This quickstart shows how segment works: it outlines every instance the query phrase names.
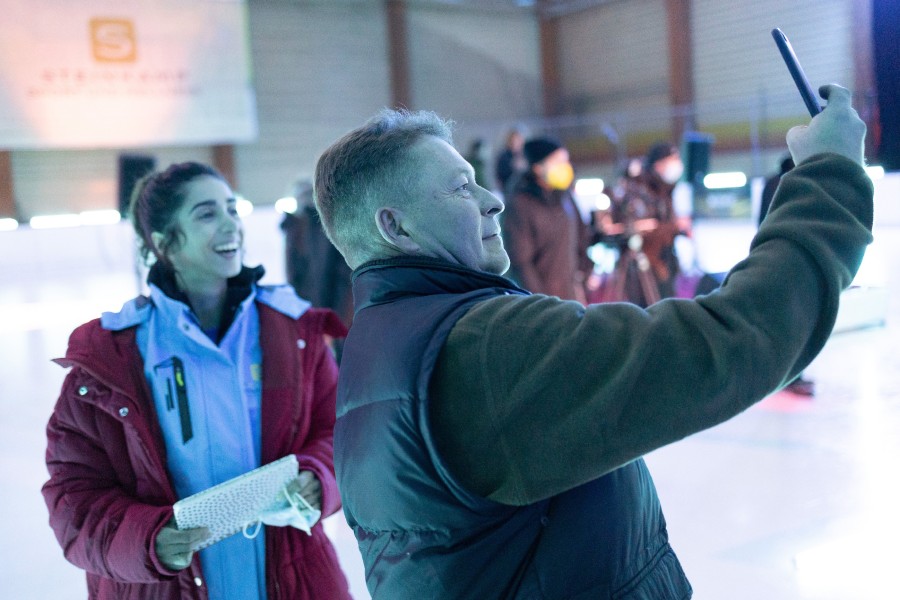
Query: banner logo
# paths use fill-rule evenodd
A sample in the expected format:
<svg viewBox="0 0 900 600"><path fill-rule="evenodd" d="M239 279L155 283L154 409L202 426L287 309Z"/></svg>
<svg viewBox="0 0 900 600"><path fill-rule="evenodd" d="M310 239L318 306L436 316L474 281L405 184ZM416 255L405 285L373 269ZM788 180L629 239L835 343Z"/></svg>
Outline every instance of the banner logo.
<svg viewBox="0 0 900 600"><path fill-rule="evenodd" d="M137 58L137 45L133 21L125 19L101 18L90 19L90 26L92 54L95 61L106 63L134 63Z"/></svg>

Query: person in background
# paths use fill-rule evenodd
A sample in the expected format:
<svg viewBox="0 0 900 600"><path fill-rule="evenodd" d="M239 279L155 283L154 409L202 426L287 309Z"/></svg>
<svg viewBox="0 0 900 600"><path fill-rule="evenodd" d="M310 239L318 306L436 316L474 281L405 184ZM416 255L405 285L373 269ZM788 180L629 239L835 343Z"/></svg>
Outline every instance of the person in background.
<svg viewBox="0 0 900 600"><path fill-rule="evenodd" d="M761 225L768 211L776 191L781 178L789 172L795 165L792 157L788 155L781 160L778 173L773 175L766 179L762 193L759 212L757 222L757 226Z"/></svg>
<svg viewBox="0 0 900 600"><path fill-rule="evenodd" d="M480 186L487 188L488 184L486 170L486 162L484 157L485 147L483 138L476 138L472 142L468 151L465 156L465 158L473 168L475 175L476 183Z"/></svg>
<svg viewBox="0 0 900 600"><path fill-rule="evenodd" d="M648 149L640 172L636 177L623 177L613 196L608 221L604 223L603 232L607 238L614 240L619 250L614 286L621 290L619 300L625 300L645 307L661 299L675 296L675 282L680 268L675 249L675 235L690 235L690 219L675 215L672 193L684 169L677 146L668 142L657 142Z"/></svg>
<svg viewBox="0 0 900 600"><path fill-rule="evenodd" d="M613 267L608 273L592 273L588 282L588 302L626 301L626 282L634 286L634 281L628 281L629 272L638 266L632 264L634 257L630 260L622 254L631 251L628 245L629 234L626 233L626 225L623 221L621 205L614 205L613 199L620 198L636 193L635 188L639 189L643 163L643 157L629 157L621 164L615 182L606 194L610 201L608 206L593 213L592 224L599 236L599 242L614 252L615 262ZM644 259L640 266L641 285L646 288L645 293L655 300L660 297L655 281L649 270L649 263Z"/></svg>
<svg viewBox="0 0 900 600"><path fill-rule="evenodd" d="M313 202L313 184L311 178L301 178L294 184L294 196L297 202L297 209L292 213L285 213L280 226L285 236L285 262L288 281L300 297L304 298L317 307L328 308L336 312L347 327L352 323L353 303L349 269L340 254L328 240L322 228Z"/></svg>
<svg viewBox="0 0 900 600"><path fill-rule="evenodd" d="M571 193L574 175L568 151L559 141L549 137L539 137L528 140L522 147L529 166L512 187L510 201L503 222L503 239L511 261L509 277L529 291L586 303L585 283L593 265L585 252L592 242L592 227L584 222Z"/></svg>
<svg viewBox="0 0 900 600"><path fill-rule="evenodd" d="M516 176L527 169L527 162L523 154L524 136L520 130L513 129L508 132L503 149L497 157L495 165L495 177L497 189L504 197L508 195L508 188Z"/></svg>
<svg viewBox="0 0 900 600"><path fill-rule="evenodd" d="M717 292L695 299L670 298L645 309L628 303L581 304L523 290L501 275L510 265L497 224L503 201L474 183L473 170L453 147L449 126L432 112L385 111L335 143L317 160L316 201L326 231L354 272L355 317L345 345L338 387L335 464L345 514L358 540L373 599L472 598L609 598L685 600L693 591L669 542L665 518L643 454L728 420L787 383L815 357L830 337L841 291L850 284L871 238L873 186L862 167L865 125L850 105L850 91L836 85L821 88L828 106L806 126L790 129L786 139L798 166L783 180L766 220L754 238L748 257L734 268Z"/></svg>
<svg viewBox="0 0 900 600"><path fill-rule="evenodd" d="M277 599L349 598L348 586L331 545L319 522L307 533L291 526L266 526L254 539L237 533L197 552L210 533L204 528L179 530L172 516L174 502L293 453L301 469L290 487L326 517L341 508L333 470L332 445L337 367L323 336L342 337L346 331L332 311L313 308L287 285L260 286L263 268L243 266L244 232L232 190L220 174L207 165L187 161L146 176L135 186L130 211L144 259L153 258L148 277L149 294L126 303L120 311L83 324L72 333L65 358L56 361L70 369L48 424L46 460L49 477L42 490L50 515L50 523L68 560L86 571L89 599Z"/></svg>

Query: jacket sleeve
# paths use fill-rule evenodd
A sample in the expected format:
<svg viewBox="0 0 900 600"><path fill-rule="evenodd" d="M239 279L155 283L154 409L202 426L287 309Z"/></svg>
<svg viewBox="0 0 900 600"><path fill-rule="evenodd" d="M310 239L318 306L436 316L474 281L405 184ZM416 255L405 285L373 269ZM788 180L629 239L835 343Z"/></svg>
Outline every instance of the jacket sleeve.
<svg viewBox="0 0 900 600"><path fill-rule="evenodd" d="M306 469L315 473L322 486L322 517L327 517L339 510L341 505L333 464L333 431L336 418L336 395L338 368L333 353L324 341L323 334L335 338L346 337L346 329L333 312L320 309L311 309L303 318L308 322L314 333L307 334L306 339L315 340L310 346L311 353L304 363L303 377L311 406L311 412L309 432L297 456L301 469Z"/></svg>
<svg viewBox="0 0 900 600"><path fill-rule="evenodd" d="M544 296L503 296L478 304L454 326L432 379L432 417L439 449L455 475L476 492L503 503L518 505L549 497L603 475L648 452L729 419L790 381L810 363L827 341L836 318L840 292L850 284L871 238L873 185L858 164L834 155L820 155L803 163L786 176L766 220L753 241L749 256L733 268L718 291L694 300L668 299L645 309L619 302L586 307Z"/></svg>
<svg viewBox="0 0 900 600"><path fill-rule="evenodd" d="M50 477L41 490L49 510L50 524L68 560L86 571L121 582L155 582L173 577L176 573L167 569L158 561L153 548L156 534L172 516L171 505L155 506L137 501L122 476L130 474L130 469L119 468L126 459L127 451L120 427L111 416L78 398L77 389L84 387L90 393L98 393L95 380L76 367L66 376L61 394L47 427L48 444L46 454L46 463Z"/></svg>

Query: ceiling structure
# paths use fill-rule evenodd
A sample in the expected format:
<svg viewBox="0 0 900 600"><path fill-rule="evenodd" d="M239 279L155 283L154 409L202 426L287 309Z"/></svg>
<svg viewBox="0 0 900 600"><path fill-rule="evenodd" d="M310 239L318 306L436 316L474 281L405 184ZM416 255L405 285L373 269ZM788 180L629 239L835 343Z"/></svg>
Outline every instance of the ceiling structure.
<svg viewBox="0 0 900 600"><path fill-rule="evenodd" d="M609 3L624 0L412 0L413 3L426 4L437 4L475 7L487 9L511 9L536 10L541 16L549 18L562 16Z"/></svg>

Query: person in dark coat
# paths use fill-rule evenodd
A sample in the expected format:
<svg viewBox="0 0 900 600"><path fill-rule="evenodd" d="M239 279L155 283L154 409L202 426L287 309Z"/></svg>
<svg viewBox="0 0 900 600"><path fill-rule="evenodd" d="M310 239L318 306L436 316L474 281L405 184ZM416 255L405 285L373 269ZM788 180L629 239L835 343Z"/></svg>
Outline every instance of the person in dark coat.
<svg viewBox="0 0 900 600"><path fill-rule="evenodd" d="M298 206L293 213L285 213L280 226L285 236L285 263L288 282L300 296L310 301L313 306L327 308L336 312L346 326L352 324L353 304L349 269L340 254L328 240L321 226L313 198L313 185L311 179L305 178L297 181L294 187L294 195Z"/></svg>
<svg viewBox="0 0 900 600"><path fill-rule="evenodd" d="M507 134L503 150L498 154L495 165L495 178L498 191L504 196L508 195L510 185L513 179L527 168L527 163L523 154L524 135L517 129L512 129Z"/></svg>
<svg viewBox="0 0 900 600"><path fill-rule="evenodd" d="M489 184L487 180L486 166L484 157L485 149L484 140L481 138L475 138L472 142L468 151L465 156L465 158L473 168L475 175L476 183L483 187L488 188Z"/></svg>
<svg viewBox="0 0 900 600"><path fill-rule="evenodd" d="M503 237L511 262L508 276L529 291L586 303L585 283L592 267L586 252L592 241L593 230L582 218L571 192L574 175L568 152L559 141L548 137L532 138L524 144L524 153L529 166L513 186L508 207L503 219Z"/></svg>
<svg viewBox="0 0 900 600"><path fill-rule="evenodd" d="M783 158L779 166L779 172L766 179L762 193L757 223L760 226L768 211L776 191L781 178L789 172L795 165L792 157L789 155Z"/></svg>
<svg viewBox="0 0 900 600"><path fill-rule="evenodd" d="M335 433L335 466L345 514L358 541L373 599L470 598L599 598L687 600L693 592L671 545L660 501L642 455L730 419L786 384L818 354L831 334L841 291L850 284L871 239L873 187L862 166L865 125L850 105L850 91L835 85L822 88L829 105L806 126L790 129L787 140L798 165L784 180L746 259L735 267L716 293L694 299L671 298L644 309L629 303L582 304L524 290L502 276L510 263L498 230L503 201L474 183L473 170L453 147L449 125L433 113L387 110L334 143L317 161L316 201L326 231L353 270L355 317L346 342L338 385Z"/></svg>

